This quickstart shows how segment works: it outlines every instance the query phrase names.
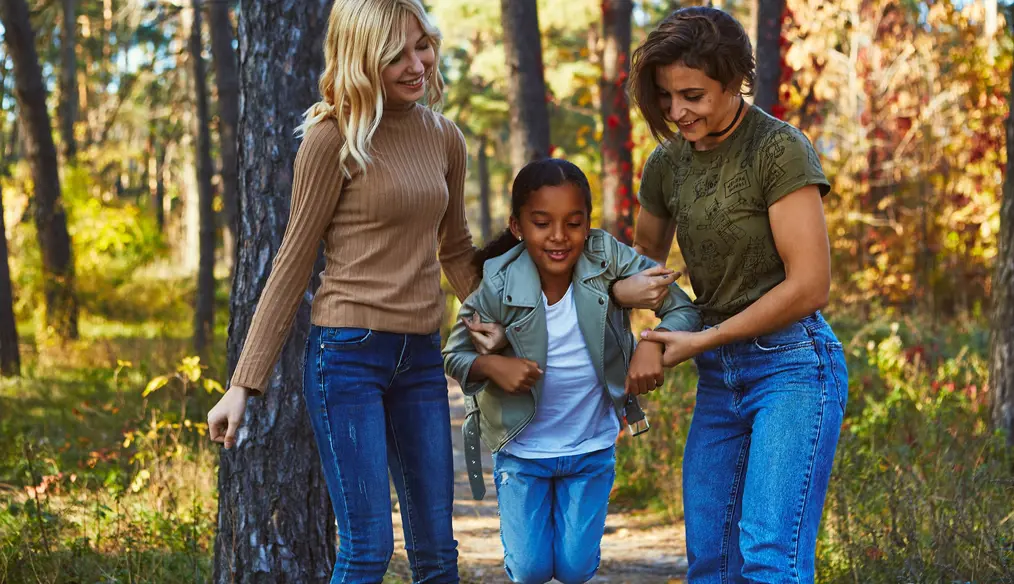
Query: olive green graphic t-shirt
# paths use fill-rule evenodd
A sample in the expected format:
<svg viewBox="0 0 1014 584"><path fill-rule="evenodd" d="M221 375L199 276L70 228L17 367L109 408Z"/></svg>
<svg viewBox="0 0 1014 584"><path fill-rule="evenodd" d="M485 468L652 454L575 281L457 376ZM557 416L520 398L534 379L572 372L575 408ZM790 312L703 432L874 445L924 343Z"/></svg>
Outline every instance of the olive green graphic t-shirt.
<svg viewBox="0 0 1014 584"><path fill-rule="evenodd" d="M816 152L804 134L794 127L751 105L738 128L713 150L695 151L691 143L679 137L656 148L645 164L639 195L640 204L648 212L657 217L676 220L676 235L705 325L715 325L740 312L785 279L784 265L776 249L768 216L768 208L781 198L807 185L817 185L822 197L831 190Z"/></svg>

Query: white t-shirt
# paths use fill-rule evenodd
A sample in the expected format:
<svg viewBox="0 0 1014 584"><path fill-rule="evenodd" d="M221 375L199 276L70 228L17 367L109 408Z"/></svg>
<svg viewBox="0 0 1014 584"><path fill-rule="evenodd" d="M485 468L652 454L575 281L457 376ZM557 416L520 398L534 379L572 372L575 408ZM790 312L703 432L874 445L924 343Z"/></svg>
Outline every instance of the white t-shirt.
<svg viewBox="0 0 1014 584"><path fill-rule="evenodd" d="M548 352L542 390L534 419L516 438L503 447L504 451L521 458L547 458L583 454L607 448L615 443L620 429L620 425L607 392L596 374L584 339L579 327L572 285L558 303L549 306L546 296L542 296L545 307L548 332Z"/></svg>

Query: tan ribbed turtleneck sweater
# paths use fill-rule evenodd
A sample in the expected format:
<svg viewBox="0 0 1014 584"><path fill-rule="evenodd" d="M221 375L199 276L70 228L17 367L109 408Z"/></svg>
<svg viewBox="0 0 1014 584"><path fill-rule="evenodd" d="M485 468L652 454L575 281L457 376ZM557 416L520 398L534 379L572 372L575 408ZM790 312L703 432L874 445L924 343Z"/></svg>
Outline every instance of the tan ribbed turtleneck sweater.
<svg viewBox="0 0 1014 584"><path fill-rule="evenodd" d="M475 252L466 223L463 193L467 154L463 135L451 121L426 107L414 104L404 109L386 109L371 144L372 162L363 173L353 162L352 178L345 178L337 165L343 139L334 120L323 121L307 131L295 159L290 215L282 243L261 296L231 383L263 392L307 287L320 239L324 240L326 265L312 305L311 320L316 325L334 327L359 327L391 332L423 334L438 331L445 305L440 288L440 266L460 299L466 297L476 286L480 276L471 263Z"/></svg>

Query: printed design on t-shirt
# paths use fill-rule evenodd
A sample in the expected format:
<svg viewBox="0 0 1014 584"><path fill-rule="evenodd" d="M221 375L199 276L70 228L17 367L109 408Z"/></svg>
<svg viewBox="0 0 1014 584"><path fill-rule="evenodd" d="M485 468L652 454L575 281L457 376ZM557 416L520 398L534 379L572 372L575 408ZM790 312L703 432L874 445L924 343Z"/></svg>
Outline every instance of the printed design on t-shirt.
<svg viewBox="0 0 1014 584"><path fill-rule="evenodd" d="M719 174L713 168L709 168L707 172L694 184L694 202L698 201L703 198L714 195L717 190L719 179Z"/></svg>
<svg viewBox="0 0 1014 584"><path fill-rule="evenodd" d="M705 221L698 226L698 231L708 231L713 232L720 236L728 249L732 248L737 241L745 234L744 230L731 219L730 212L740 207L743 203L742 197L730 203L726 203L717 198L706 207L705 214Z"/></svg>
<svg viewBox="0 0 1014 584"><path fill-rule="evenodd" d="M725 182L726 198L729 198L738 195L751 187L751 183L749 175L745 170L742 170Z"/></svg>
<svg viewBox="0 0 1014 584"><path fill-rule="evenodd" d="M703 242L700 246L700 252L697 256L697 259L705 263L713 263L719 259L719 252L717 243L713 240L709 239Z"/></svg>
<svg viewBox="0 0 1014 584"><path fill-rule="evenodd" d="M770 135L763 145L760 153L764 180L766 186L771 187L785 182L787 171L781 163L785 162L796 169L796 176L787 178L794 178L805 175L807 168L820 168L819 161L816 162L817 166L813 166L816 155L812 148L802 144L803 149L807 151L808 166L797 164L792 164L792 154L799 151L801 136L792 128L788 126L783 126Z"/></svg>

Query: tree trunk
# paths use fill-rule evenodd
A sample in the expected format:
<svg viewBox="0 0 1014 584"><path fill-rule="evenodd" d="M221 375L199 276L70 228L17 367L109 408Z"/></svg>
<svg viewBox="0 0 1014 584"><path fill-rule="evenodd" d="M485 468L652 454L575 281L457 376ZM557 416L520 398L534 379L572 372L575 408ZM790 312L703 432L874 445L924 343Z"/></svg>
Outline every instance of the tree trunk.
<svg viewBox="0 0 1014 584"><path fill-rule="evenodd" d="M60 110L59 114L61 134L65 156L67 160L73 160L76 155L76 143L74 135L74 127L78 110L76 50L76 0L63 0L63 24L61 32L61 61Z"/></svg>
<svg viewBox="0 0 1014 584"><path fill-rule="evenodd" d="M507 65L508 95L510 114L510 140L511 162L515 174L531 160L548 157L550 146L550 130L547 103L547 93L544 77L541 42L536 0L501 0L501 17Z"/></svg>
<svg viewBox="0 0 1014 584"><path fill-rule="evenodd" d="M238 80L236 56L233 46L234 36L228 3L217 1L210 4L210 25L212 44L212 52L218 91L219 139L221 154L221 173L225 231L224 236L226 261L231 268L235 262L235 236L237 216L237 189L236 128L238 120Z"/></svg>
<svg viewBox="0 0 1014 584"><path fill-rule="evenodd" d="M20 360L16 322L13 309L13 298L9 266L9 253L5 227L2 200L2 193L0 193L0 376L20 376Z"/></svg>
<svg viewBox="0 0 1014 584"><path fill-rule="evenodd" d="M478 173L478 178L480 189L479 200L480 198L480 228L482 241L484 245L490 242L493 235L492 230L491 207L491 186L489 168L489 161L486 151L488 140L485 134L479 137L477 161Z"/></svg>
<svg viewBox="0 0 1014 584"><path fill-rule="evenodd" d="M24 142L35 188L34 215L42 260L46 312L45 321L54 334L65 339L78 338L78 309L74 289L74 267L66 217L61 198L56 149L52 138L50 117L46 107L47 97L25 0L2 0L0 19L5 30L5 41L14 63L15 90L20 116L26 128Z"/></svg>
<svg viewBox="0 0 1014 584"><path fill-rule="evenodd" d="M309 318L309 304L303 301L265 397L250 400L238 445L221 454L219 477L219 512L215 548L215 583L253 583L326 582L334 564L336 535L329 497L302 397L302 363ZM230 305L228 356L230 376L234 368L260 294L283 236L289 210L293 164L299 143L292 137L304 110L318 98L317 77L323 69L322 48L330 1L296 2L241 0L239 27L240 50L239 207L237 254Z"/></svg>
<svg viewBox="0 0 1014 584"><path fill-rule="evenodd" d="M604 49L602 59L602 74L600 85L603 132L601 145L602 153L602 191L603 227L625 243L632 244L633 228L634 200L632 190L632 161L631 126L626 86L629 70L629 59L631 40L631 20L634 3L630 0L604 0L602 4Z"/></svg>
<svg viewBox="0 0 1014 584"><path fill-rule="evenodd" d="M774 105L778 103L778 96L781 74L781 49L779 45L779 40L781 33L782 16L784 11L784 0L757 0L756 63L756 86L754 90L754 104L761 108L766 112L771 113Z"/></svg>
<svg viewBox="0 0 1014 584"><path fill-rule="evenodd" d="M992 327L990 374L990 392L992 396L992 418L994 426L1005 434L1008 445L1014 446L1014 122L1008 117L1006 124L1006 143L1007 159L1000 214L1000 229L992 290ZM1014 73L1011 74L1009 102L1014 104ZM1008 23L1014 16L1014 9L1008 14Z"/></svg>
<svg viewBox="0 0 1014 584"><path fill-rule="evenodd" d="M215 281L214 277L215 231L215 218L213 206L213 188L212 184L213 166L210 150L210 133L206 75L202 52L203 45L201 31L202 25L201 0L192 0L193 17L190 41L190 50L195 80L194 84L197 115L196 123L197 147L196 157L199 219L199 257L194 328L194 346L199 355L204 353L213 336Z"/></svg>

